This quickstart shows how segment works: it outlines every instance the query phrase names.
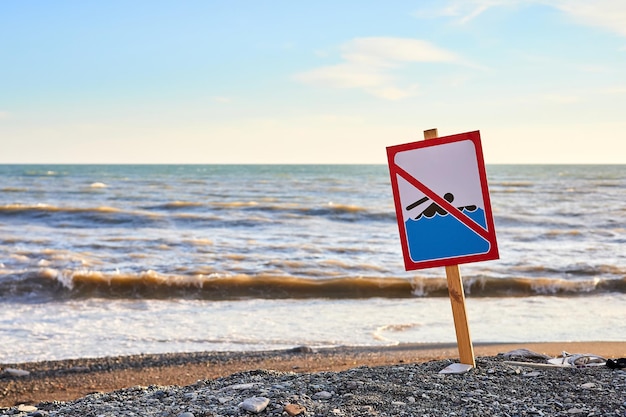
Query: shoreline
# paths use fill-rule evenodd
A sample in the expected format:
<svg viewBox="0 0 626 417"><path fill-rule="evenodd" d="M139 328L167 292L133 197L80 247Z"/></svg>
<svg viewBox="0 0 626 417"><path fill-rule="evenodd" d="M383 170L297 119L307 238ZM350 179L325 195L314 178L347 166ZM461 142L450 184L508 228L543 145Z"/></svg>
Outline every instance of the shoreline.
<svg viewBox="0 0 626 417"><path fill-rule="evenodd" d="M93 393L103 393L136 386L185 386L201 380L212 380L241 372L261 370L302 373L339 372L360 367L371 368L405 364L421 364L432 361L449 360L458 361L458 351L455 343L443 344L405 344L387 347L340 347L313 349L306 347L298 347L287 350L248 352L207 352L133 355L97 358L86 358L24 363L0 364L3 369L10 368L30 372L25 376L14 376L3 372L0 376L0 407L9 407L21 404L35 405L41 402L72 401ZM563 352L595 354L610 359L626 357L626 342L596 342L487 343L474 343L475 358L490 357L517 349L525 349L555 357Z"/></svg>

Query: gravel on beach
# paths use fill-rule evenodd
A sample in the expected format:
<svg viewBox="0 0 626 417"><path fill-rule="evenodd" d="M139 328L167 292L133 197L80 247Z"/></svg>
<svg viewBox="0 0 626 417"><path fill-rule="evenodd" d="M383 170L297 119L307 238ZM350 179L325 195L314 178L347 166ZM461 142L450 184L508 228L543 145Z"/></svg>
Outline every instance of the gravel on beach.
<svg viewBox="0 0 626 417"><path fill-rule="evenodd" d="M420 363L402 363L384 366L361 366L336 372L312 372L302 373L259 370L240 372L216 379L203 379L186 386L137 386L109 392L97 392L69 402L49 401L0 409L0 416L91 416L95 417L120 416L196 417L207 416L376 416L591 416L626 417L626 371L602 366L583 368L542 367L529 364L527 359L515 364L503 355L477 357L477 367L463 374L441 374L440 371L456 361L447 359Z"/></svg>

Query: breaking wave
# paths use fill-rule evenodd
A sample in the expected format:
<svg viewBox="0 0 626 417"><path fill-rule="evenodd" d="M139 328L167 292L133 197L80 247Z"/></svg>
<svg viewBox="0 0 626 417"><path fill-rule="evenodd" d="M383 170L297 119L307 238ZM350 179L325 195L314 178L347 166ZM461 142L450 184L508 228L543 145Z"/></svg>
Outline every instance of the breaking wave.
<svg viewBox="0 0 626 417"><path fill-rule="evenodd" d="M236 275L213 274L166 275L151 271L136 273L108 273L88 270L62 271L51 268L43 268L38 271L19 274L5 275L0 282L0 298L7 300L20 298L73 299L97 298L134 299L195 299L218 300L255 299L301 299L318 298L341 299L448 297L447 284L444 278L426 278L418 277L411 279L388 277L344 277L323 279L265 274L255 275L240 274ZM550 278L520 278L468 277L464 280L464 289L468 297L526 297L538 295L579 296L607 293L626 293L626 278L569 280Z"/></svg>

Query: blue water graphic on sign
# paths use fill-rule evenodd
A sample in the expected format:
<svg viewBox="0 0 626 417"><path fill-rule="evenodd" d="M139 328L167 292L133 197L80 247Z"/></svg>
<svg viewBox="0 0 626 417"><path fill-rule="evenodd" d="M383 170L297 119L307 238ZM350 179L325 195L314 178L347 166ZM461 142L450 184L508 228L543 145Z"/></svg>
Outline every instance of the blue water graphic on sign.
<svg viewBox="0 0 626 417"><path fill-rule="evenodd" d="M417 219L408 219L405 224L410 257L414 262L447 258L461 256L481 254L489 251L490 245L488 241L483 238L449 213L442 215L438 213L431 217L421 216ZM479 207L472 211L464 208L462 212L486 229L486 220L484 210Z"/></svg>

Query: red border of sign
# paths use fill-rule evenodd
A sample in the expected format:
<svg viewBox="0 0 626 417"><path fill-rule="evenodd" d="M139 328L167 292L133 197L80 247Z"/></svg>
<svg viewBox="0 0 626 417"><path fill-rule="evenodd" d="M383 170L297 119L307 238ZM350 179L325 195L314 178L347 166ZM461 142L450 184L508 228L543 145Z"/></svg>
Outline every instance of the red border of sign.
<svg viewBox="0 0 626 417"><path fill-rule="evenodd" d="M406 271L412 270L497 259L499 258L495 228L492 213L479 131L464 133L387 147L388 162L397 220ZM415 178L394 162L395 155L400 152L462 141L471 140L475 148L487 228L486 230L481 226ZM448 258L442 258L416 262L411 259L409 253L408 243L398 185L398 176L400 176L431 199L435 203L447 211L473 231L488 241L490 245L489 251L485 253L466 255Z"/></svg>

